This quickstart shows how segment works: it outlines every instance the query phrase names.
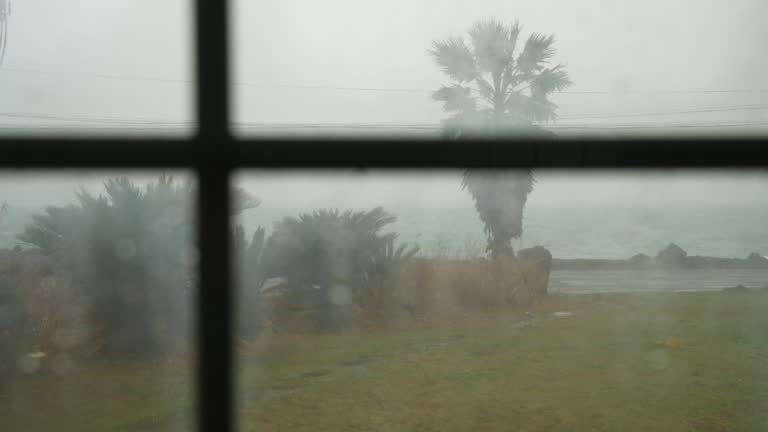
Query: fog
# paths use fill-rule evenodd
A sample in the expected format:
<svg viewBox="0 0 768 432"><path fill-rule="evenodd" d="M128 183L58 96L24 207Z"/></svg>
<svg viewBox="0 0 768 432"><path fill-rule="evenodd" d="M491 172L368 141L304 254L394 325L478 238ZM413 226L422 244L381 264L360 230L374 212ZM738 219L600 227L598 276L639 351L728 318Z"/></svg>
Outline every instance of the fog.
<svg viewBox="0 0 768 432"><path fill-rule="evenodd" d="M536 172L537 183L529 199L529 206L562 206L619 205L623 206L716 205L768 204L768 175L762 171L701 171L679 170L651 171L586 171L541 170ZM468 194L460 188L460 173L456 171L245 171L235 177L235 181L261 200L264 206L277 207L298 207L305 210L323 207L336 207L340 208L405 205L425 209L456 205L461 202L470 202ZM126 174L141 184L155 177L154 173L130 171L73 171L62 173L34 171L5 171L0 174L0 201L16 207L39 208L48 205L64 205L75 201L75 190L82 186L93 192L103 192L102 184L105 179Z"/></svg>
<svg viewBox="0 0 768 432"><path fill-rule="evenodd" d="M528 202L528 206L588 206L601 205L642 206L756 204L767 205L768 175L760 171L690 171L682 170L652 171L590 171L540 170L535 173L537 182ZM265 206L298 206L307 210L319 207L342 207L389 205L406 205L425 209L452 206L462 202L470 203L469 194L461 189L459 172L451 171L421 172L408 171L400 172L298 172L246 171L236 180L251 193L261 198Z"/></svg>
<svg viewBox="0 0 768 432"><path fill-rule="evenodd" d="M196 308L199 268L206 266L205 293L233 281L237 324L203 330L204 337L231 341L237 360L237 406L227 406L242 430L628 430L765 430L765 365L768 294L768 170L534 170L533 192L531 176L470 176L463 191L461 170L239 171L231 182L257 199L233 208L231 275L216 286L217 267L199 259L195 246L194 187L181 184L190 173L145 171L2 169L0 183L0 430L192 430L197 417L196 371L210 377L218 363L197 360L193 330L198 309L212 323L217 307ZM767 0L613 0L464 1L234 0L231 11L233 132L311 136L342 131L351 136L436 136L448 114L429 95L450 82L428 52L434 41L464 35L477 20L520 21L525 39L533 32L556 35L554 63L563 64L574 85L552 96L560 119L545 126L564 138L579 133L719 133L746 131L768 134ZM5 55L0 66L0 134L188 134L194 130L193 37L190 0L0 0L13 5ZM493 113L524 118L542 102L531 97ZM519 85L530 84L546 67L533 60ZM91 192L77 202L80 186Z"/></svg>
<svg viewBox="0 0 768 432"><path fill-rule="evenodd" d="M525 38L531 31L553 34L557 37L555 63L564 63L574 82L568 93L556 97L563 123L585 123L576 116L612 113L640 113L765 103L766 92L667 94L656 92L768 88L768 63L762 55L768 39L761 17L768 11L766 3L759 0L740 0L735 2L683 0L671 2L656 0L643 2L590 0L576 3L560 0L512 2L498 0L429 2L357 2L334 0L321 2L295 0L276 2L236 2L236 81L270 84L263 87L236 86L236 115L239 122L312 123L353 123L380 122L437 124L443 116L439 104L429 100L429 92L448 82L426 53L433 40L463 35L476 20L491 17L508 22L520 20ZM650 117L654 123L680 121L766 118L763 112L720 112L712 115ZM611 119L599 123L628 123L644 118ZM298 85L336 88L303 88ZM580 92L610 92L594 94Z"/></svg>
<svg viewBox="0 0 768 432"><path fill-rule="evenodd" d="M567 92L555 96L561 119L557 126L707 125L709 134L733 128L720 123L761 124L767 121L768 62L765 57L768 32L762 24L768 5L763 0L678 0L672 3L658 0L644 2L589 0L575 4L565 0L510 2L498 0L426 2L377 2L288 0L268 2L240 0L232 3L234 119L248 132L261 132L259 124L385 124L416 134L406 124L420 124L433 131L444 117L440 105L429 99L429 93L447 82L426 51L434 40L463 34L475 20L491 17L508 22L520 20L524 37L534 31L557 36L555 62L564 63L575 84ZM8 49L0 73L0 126L5 133L24 131L44 132L53 127L86 129L103 133L176 132L187 130L192 110L191 2L179 0L119 2L96 0L65 2L50 0L15 0L9 20Z"/></svg>
<svg viewBox="0 0 768 432"><path fill-rule="evenodd" d="M38 210L46 206L61 206L76 202L76 192L82 187L96 195L104 193L103 183L112 177L127 176L141 186L156 178L158 174L153 172L139 171L116 171L72 170L61 172L51 172L28 170L7 171L0 171L0 203L6 203L11 209L19 207L31 210ZM189 178L184 172L174 171L167 172L183 182Z"/></svg>

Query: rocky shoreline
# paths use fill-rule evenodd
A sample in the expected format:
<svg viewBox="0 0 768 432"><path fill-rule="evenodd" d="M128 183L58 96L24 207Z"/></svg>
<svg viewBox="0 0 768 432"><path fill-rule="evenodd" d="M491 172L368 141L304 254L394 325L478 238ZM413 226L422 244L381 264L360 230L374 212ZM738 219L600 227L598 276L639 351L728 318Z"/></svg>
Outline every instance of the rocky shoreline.
<svg viewBox="0 0 768 432"><path fill-rule="evenodd" d="M689 270L700 269L742 269L751 270L768 269L768 258L757 253L751 253L747 258L724 258L700 256L689 256L685 250L672 242L670 245L663 249L654 258L644 254L639 254L625 260L609 259L563 259L553 258L552 263L552 270L638 270L671 269Z"/></svg>

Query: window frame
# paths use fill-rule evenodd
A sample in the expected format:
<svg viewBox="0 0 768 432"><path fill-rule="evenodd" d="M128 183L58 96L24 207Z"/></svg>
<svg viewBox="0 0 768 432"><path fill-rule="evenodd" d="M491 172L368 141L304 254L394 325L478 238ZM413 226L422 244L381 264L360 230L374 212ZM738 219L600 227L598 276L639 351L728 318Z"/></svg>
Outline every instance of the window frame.
<svg viewBox="0 0 768 432"><path fill-rule="evenodd" d="M245 168L279 169L283 168L346 169L391 168L417 169L482 167L491 168L629 168L768 168L768 158L765 151L766 137L737 139L692 137L673 139L656 138L636 139L474 140L448 142L437 139L333 139L321 137L310 139L237 138L230 133L230 78L229 9L227 0L195 0L194 12L196 132L187 138L64 137L44 138L0 136L0 169L145 168L185 168L197 174L197 239L200 255L200 282L197 303L197 337L196 392L198 429L204 431L230 431L234 429L233 289L229 226L230 176L237 170Z"/></svg>

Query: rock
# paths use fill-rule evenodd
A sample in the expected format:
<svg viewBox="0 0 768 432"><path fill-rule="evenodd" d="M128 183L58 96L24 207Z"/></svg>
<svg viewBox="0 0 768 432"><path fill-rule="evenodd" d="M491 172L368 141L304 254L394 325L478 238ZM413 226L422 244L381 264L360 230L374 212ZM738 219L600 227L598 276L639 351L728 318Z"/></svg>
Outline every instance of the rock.
<svg viewBox="0 0 768 432"><path fill-rule="evenodd" d="M652 262L652 258L647 255L641 253L635 255L631 257L629 261L634 264L638 264L643 265L649 264Z"/></svg>
<svg viewBox="0 0 768 432"><path fill-rule="evenodd" d="M755 265L760 267L767 266L768 266L768 259L765 257L757 253L753 252L746 258L746 262L752 265Z"/></svg>
<svg viewBox="0 0 768 432"><path fill-rule="evenodd" d="M656 261L661 264L668 266L672 266L679 267L684 265L687 256L687 252L680 247L674 243L672 243L660 251L656 257Z"/></svg>
<svg viewBox="0 0 768 432"><path fill-rule="evenodd" d="M545 248L541 246L536 246L531 248L520 250L518 253L518 257L525 280L533 296L547 295L549 278L552 266L552 254Z"/></svg>
<svg viewBox="0 0 768 432"><path fill-rule="evenodd" d="M739 285L732 287L727 287L722 290L725 292L749 292L753 291L749 288L743 285L739 284Z"/></svg>

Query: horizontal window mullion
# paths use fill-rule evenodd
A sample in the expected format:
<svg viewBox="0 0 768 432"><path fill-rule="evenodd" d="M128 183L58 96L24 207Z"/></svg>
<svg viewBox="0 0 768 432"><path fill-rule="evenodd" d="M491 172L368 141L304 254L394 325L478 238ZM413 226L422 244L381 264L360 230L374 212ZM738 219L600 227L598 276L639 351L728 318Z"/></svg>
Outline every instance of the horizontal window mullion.
<svg viewBox="0 0 768 432"><path fill-rule="evenodd" d="M718 140L714 139L648 140L604 140L505 141L375 140L366 139L346 140L329 140L319 139L297 140L233 139L226 135L186 139L136 139L104 138L18 139L0 138L0 168L117 167L177 168L203 166L213 162L225 169L250 168L305 168L408 167L417 168L498 167L604 168L683 167L768 166L767 139Z"/></svg>
<svg viewBox="0 0 768 432"><path fill-rule="evenodd" d="M507 140L492 141L484 140L447 141L435 140L382 140L370 139L348 140L279 140L247 139L233 141L235 164L241 167L294 168L325 168L386 167L439 168L485 167L594 168L695 167L714 167L737 166L751 167L768 166L768 139L742 139L736 140L696 139L658 140L639 139L615 140L559 140L541 141Z"/></svg>

